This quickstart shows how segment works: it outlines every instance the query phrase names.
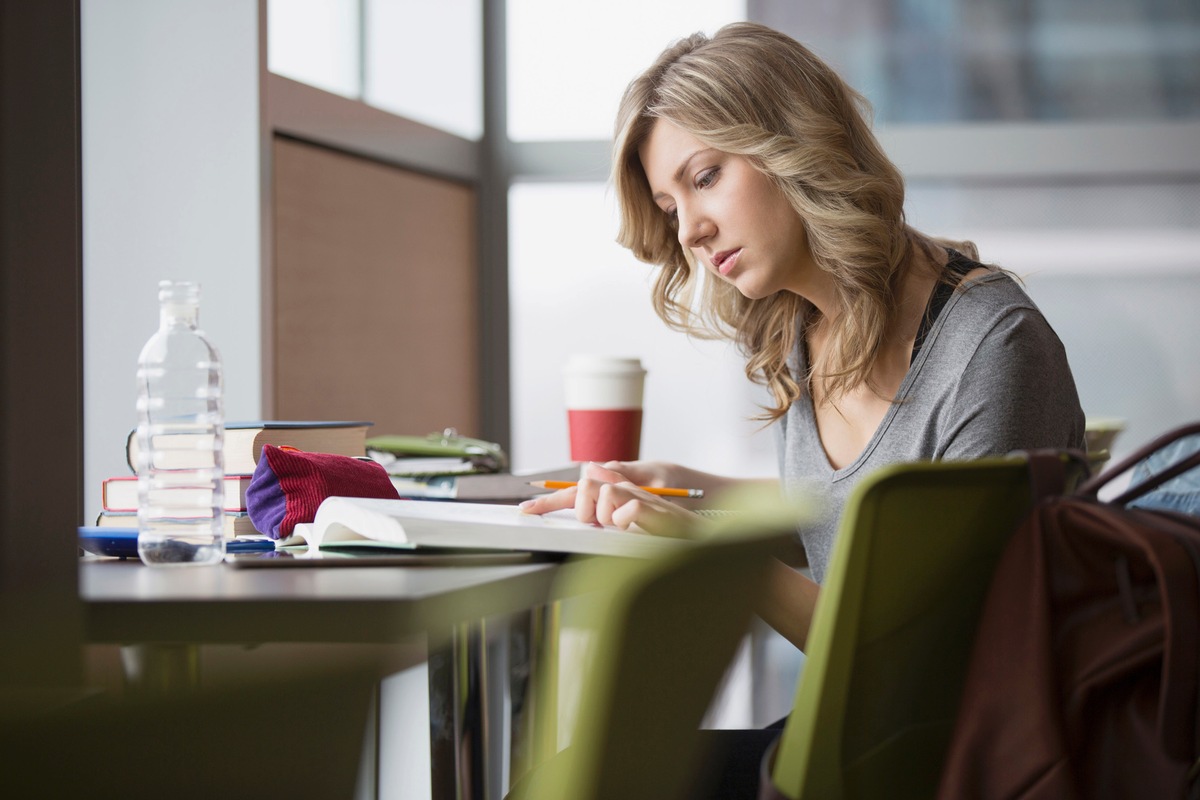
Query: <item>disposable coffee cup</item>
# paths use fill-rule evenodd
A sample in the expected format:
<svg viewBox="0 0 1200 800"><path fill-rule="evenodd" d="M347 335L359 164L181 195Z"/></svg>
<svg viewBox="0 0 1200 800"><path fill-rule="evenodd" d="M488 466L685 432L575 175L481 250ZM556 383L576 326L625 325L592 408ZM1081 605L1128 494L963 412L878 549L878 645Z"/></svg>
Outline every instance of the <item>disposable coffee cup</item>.
<svg viewBox="0 0 1200 800"><path fill-rule="evenodd" d="M592 461L596 462L636 460L639 456L643 411L643 394L646 371L637 358L584 355L572 355L564 368L565 392L571 459L575 461Z"/></svg>

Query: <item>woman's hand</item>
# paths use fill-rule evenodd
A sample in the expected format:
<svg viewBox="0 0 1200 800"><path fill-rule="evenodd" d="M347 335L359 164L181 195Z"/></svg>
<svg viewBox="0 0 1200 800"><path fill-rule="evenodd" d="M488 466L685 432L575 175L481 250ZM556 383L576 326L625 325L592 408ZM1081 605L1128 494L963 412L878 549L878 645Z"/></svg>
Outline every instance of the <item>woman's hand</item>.
<svg viewBox="0 0 1200 800"><path fill-rule="evenodd" d="M665 486L671 465L659 465L648 462L628 462L620 466L629 467L633 475L627 475L610 468L619 462L602 465L592 463L585 465L577 485L521 503L523 513L538 514L574 507L578 520L627 529L634 525L650 533L669 533L685 525L694 525L701 517L663 498L645 491L638 485Z"/></svg>
<svg viewBox="0 0 1200 800"><path fill-rule="evenodd" d="M598 466L619 475L638 486L663 487L686 487L699 488L692 477L698 474L674 463L655 461L610 461L601 465L595 464L585 465L584 473L588 466Z"/></svg>

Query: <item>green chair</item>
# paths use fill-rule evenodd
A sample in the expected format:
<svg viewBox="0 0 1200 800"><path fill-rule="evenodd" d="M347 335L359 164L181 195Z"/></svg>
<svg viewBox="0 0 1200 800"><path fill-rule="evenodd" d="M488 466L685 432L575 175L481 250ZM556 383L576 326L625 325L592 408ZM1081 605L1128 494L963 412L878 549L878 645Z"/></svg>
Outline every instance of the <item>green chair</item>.
<svg viewBox="0 0 1200 800"><path fill-rule="evenodd" d="M977 621L993 570L1009 537L1031 508L1033 494L1028 462L1016 457L968 462L911 463L887 467L865 478L849 498L809 636L806 660L791 715L778 742L769 771L773 788L787 798L925 798L934 796L957 708Z"/></svg>
<svg viewBox="0 0 1200 800"><path fill-rule="evenodd" d="M735 520L740 532L723 523L723 531L668 556L649 560L595 558L565 566L560 593L581 605L580 620L597 633L592 653L581 677L581 702L569 746L519 779L508 797L529 800L595 800L599 798L668 798L685 796L704 756L699 725L721 679L748 627L756 604L761 597L771 555L793 538L798 517L791 510L767 523L761 518ZM540 725L554 727L554 719L542 719ZM555 704L543 702L540 707L553 709Z"/></svg>

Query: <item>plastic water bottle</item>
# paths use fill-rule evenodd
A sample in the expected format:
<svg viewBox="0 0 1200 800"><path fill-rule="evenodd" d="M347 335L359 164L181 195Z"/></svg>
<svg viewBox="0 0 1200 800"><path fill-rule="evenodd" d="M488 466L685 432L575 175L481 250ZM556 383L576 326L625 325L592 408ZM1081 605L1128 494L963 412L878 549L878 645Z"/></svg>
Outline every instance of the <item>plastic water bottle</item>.
<svg viewBox="0 0 1200 800"><path fill-rule="evenodd" d="M163 281L159 283L160 326L140 353L137 372L138 390L137 462L138 488L138 552L143 562L150 565L187 565L216 563L223 560L225 548L223 532L223 449L224 429L221 361L218 352L199 328L200 287L196 283Z"/></svg>

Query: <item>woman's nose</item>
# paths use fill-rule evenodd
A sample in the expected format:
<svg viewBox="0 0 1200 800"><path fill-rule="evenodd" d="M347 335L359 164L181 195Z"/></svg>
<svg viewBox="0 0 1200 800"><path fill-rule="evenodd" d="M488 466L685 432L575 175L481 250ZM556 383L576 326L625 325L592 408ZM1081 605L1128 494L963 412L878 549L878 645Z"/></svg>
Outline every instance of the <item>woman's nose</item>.
<svg viewBox="0 0 1200 800"><path fill-rule="evenodd" d="M678 211L679 217L679 239L682 245L689 248L699 247L714 232L715 227L710 219L705 215L693 212L686 214L682 211Z"/></svg>

